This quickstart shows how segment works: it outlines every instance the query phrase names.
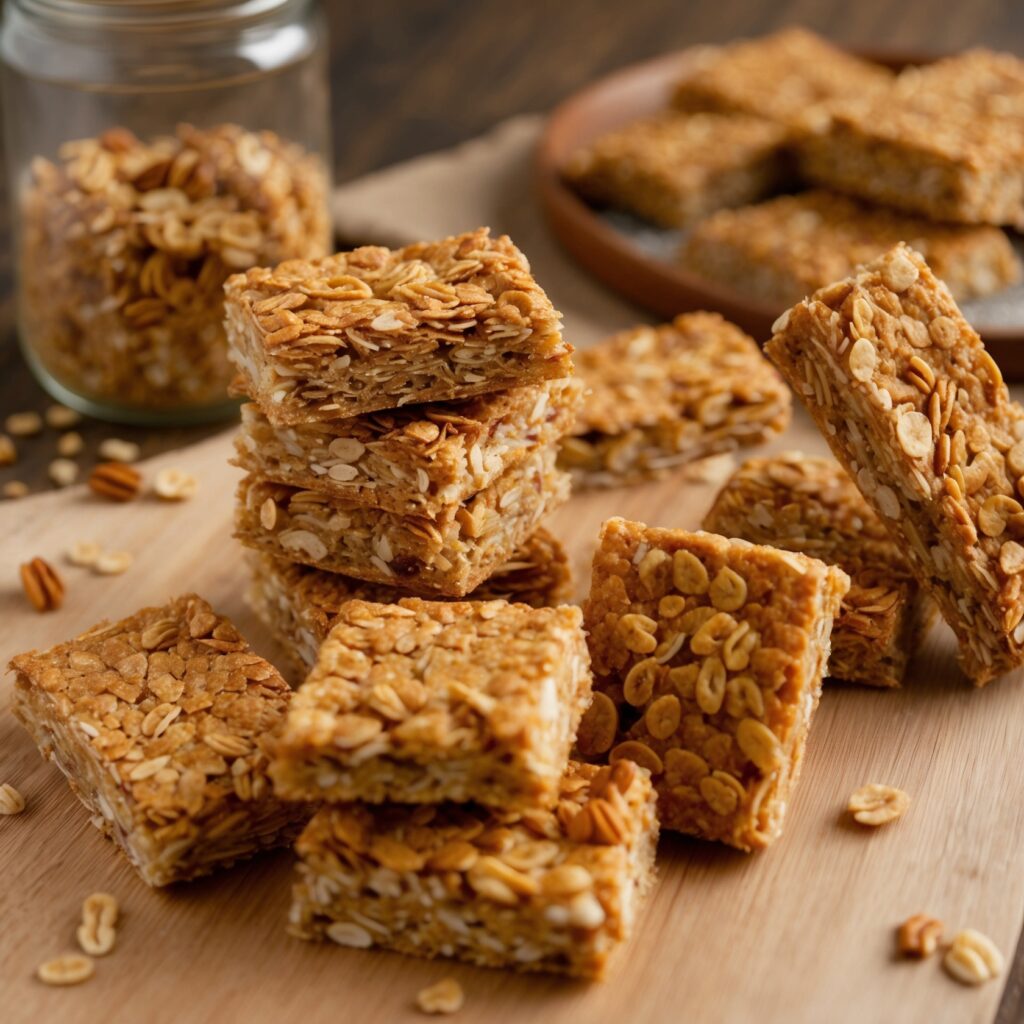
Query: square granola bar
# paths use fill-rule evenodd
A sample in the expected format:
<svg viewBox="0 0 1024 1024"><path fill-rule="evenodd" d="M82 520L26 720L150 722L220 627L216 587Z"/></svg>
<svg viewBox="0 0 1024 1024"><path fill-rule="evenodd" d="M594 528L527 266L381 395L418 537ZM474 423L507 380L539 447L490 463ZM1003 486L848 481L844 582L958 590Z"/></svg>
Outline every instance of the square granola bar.
<svg viewBox="0 0 1024 1024"><path fill-rule="evenodd" d="M161 886L202 875L268 848L292 843L311 812L272 796L267 775L266 734L282 721L292 693L273 666L252 652L229 621L215 614L206 602L192 594L161 607L147 608L120 622L100 625L45 652L31 651L13 658L11 668L17 673L13 709L43 754L58 766L100 830L118 845L148 885Z"/></svg>
<svg viewBox="0 0 1024 1024"><path fill-rule="evenodd" d="M978 686L1024 662L1024 598L1021 594L1024 551L1024 508L1019 501L1024 470L1024 409L1011 400L998 368L946 289L916 252L901 244L848 278L821 290L780 316L766 351L794 387L835 454L894 538L921 584L929 589L960 642L960 665Z"/></svg>
<svg viewBox="0 0 1024 1024"><path fill-rule="evenodd" d="M252 578L246 595L248 601L280 645L290 652L296 667L305 674L313 666L319 648L343 604L353 599L386 604L398 601L404 594L387 585L368 583L255 552L248 552ZM568 603L572 595L570 568L564 547L547 531L541 527L501 566L469 595L474 600L508 600L538 608Z"/></svg>
<svg viewBox="0 0 1024 1024"><path fill-rule="evenodd" d="M811 457L799 452L786 452L773 457L752 459L744 463L724 486L702 523L707 531L794 551L840 566L850 575L851 583L833 627L829 676L885 688L901 685L916 639L931 618L931 600L919 601L919 587L898 547L845 471L832 459Z"/></svg>
<svg viewBox="0 0 1024 1024"><path fill-rule="evenodd" d="M271 773L277 794L286 799L418 803L472 800L505 808L551 806L557 799L559 780L591 688L588 654L578 607L535 609L503 601L447 603L405 599L394 605L351 600L340 609L310 674L296 694L279 737Z"/></svg>
<svg viewBox="0 0 1024 1024"><path fill-rule="evenodd" d="M842 570L807 556L709 534L655 528L613 518L602 527L585 618L594 673L595 697L580 727L576 745L584 756L632 760L651 772L658 792L661 827L727 843L745 851L763 848L779 836L802 761L806 738L828 660L833 621L851 581Z"/></svg>
<svg viewBox="0 0 1024 1024"><path fill-rule="evenodd" d="M697 225L682 247L681 264L698 275L782 308L793 304L819 288L850 274L859 266L904 240L921 252L959 300L987 295L1016 283L1021 277L1021 265L1006 234L996 227L940 224L820 190L787 196L735 210L723 210Z"/></svg>
<svg viewBox="0 0 1024 1024"><path fill-rule="evenodd" d="M584 486L616 486L661 475L673 468L708 456L767 441L782 431L790 421L791 397L788 389L749 336L717 314L700 312L680 315L671 323L655 327L643 326L624 331L578 354L577 369L588 390L570 437L563 439L558 464L572 472L576 484Z"/></svg>
<svg viewBox="0 0 1024 1024"><path fill-rule="evenodd" d="M297 844L299 863L288 930L302 939L329 939L345 947L390 949L414 956L458 958L483 966L559 973L588 978L602 977L613 955L631 937L643 898L652 885L658 828L653 791L648 774L626 761L611 768L571 763L559 784L558 809L522 811L446 803L417 806L355 804L323 809L311 822Z"/></svg>
<svg viewBox="0 0 1024 1024"><path fill-rule="evenodd" d="M789 159L783 148L786 132L781 126L765 120L739 115L665 113L631 123L605 135L574 154L563 171L570 184L589 202L624 209L655 224L670 228L681 228L718 209L756 201L781 187L789 175Z"/></svg>
<svg viewBox="0 0 1024 1024"><path fill-rule="evenodd" d="M923 67L905 70L890 89L837 115L827 133L807 141L800 155L804 173L827 186L939 220L1024 227L1024 62L1011 55L976 49Z"/></svg>
<svg viewBox="0 0 1024 1024"><path fill-rule="evenodd" d="M258 477L303 489L318 490L344 500L397 513L439 514L446 506L456 505L492 484L502 473L555 442L569 431L582 397L582 384L577 378L565 378L452 403L438 403L370 413L354 418L275 427L254 403L242 407L242 430L236 436L236 465Z"/></svg>
<svg viewBox="0 0 1024 1024"><path fill-rule="evenodd" d="M571 375L571 348L560 336L560 316L532 276L526 258L505 235L494 238L485 228L436 242L413 244L398 250L369 246L314 261L289 261L272 268L256 268L230 278L226 285L226 324L232 359L244 378L244 389L275 425L297 424L313 419L336 419L414 403L452 400Z"/></svg>

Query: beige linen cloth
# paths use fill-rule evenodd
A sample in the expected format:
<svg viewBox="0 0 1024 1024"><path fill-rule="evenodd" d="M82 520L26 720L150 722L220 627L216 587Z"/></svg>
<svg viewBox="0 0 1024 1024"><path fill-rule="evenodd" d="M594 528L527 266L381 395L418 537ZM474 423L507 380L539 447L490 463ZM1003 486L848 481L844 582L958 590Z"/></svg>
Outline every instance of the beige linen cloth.
<svg viewBox="0 0 1024 1024"><path fill-rule="evenodd" d="M336 231L345 243L375 243L394 247L421 240L434 240L486 225L496 233L507 233L528 258L535 277L564 316L564 336L579 349L613 332L650 319L645 313L614 295L577 267L549 230L533 188L533 156L544 119L538 115L529 115L507 120L483 136L452 149L412 159L338 187L332 200Z"/></svg>

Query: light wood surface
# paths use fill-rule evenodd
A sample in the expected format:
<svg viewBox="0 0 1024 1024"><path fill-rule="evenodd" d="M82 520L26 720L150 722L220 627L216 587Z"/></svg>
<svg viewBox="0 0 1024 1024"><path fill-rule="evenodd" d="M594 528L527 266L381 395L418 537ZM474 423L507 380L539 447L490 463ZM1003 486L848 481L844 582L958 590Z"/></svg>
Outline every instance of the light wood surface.
<svg viewBox="0 0 1024 1024"><path fill-rule="evenodd" d="M421 1019L412 1006L416 991L446 974L457 976L468 996L459 1020L496 1022L747 1022L798 1024L991 1022L996 1016L1004 979L974 991L946 978L936 958L917 965L893 957L894 926L921 910L943 918L950 930L971 925L989 934L1011 962L1024 916L1024 688L1018 674L974 692L953 665L951 634L937 626L916 658L908 687L891 693L830 684L814 720L808 756L783 837L772 850L753 856L667 834L659 848L659 883L608 982L594 986L300 942L284 935L292 856L286 851L169 891L150 891L92 826L56 769L42 762L29 738L8 713L0 716L0 780L15 784L29 800L25 814L0 819L0 1018L9 1024L209 1022L379 1023ZM80 488L0 506L0 657L61 641L104 617L115 618L187 590L196 590L233 618L262 653L275 656L242 598L246 576L229 525L235 471L226 466L227 434L148 463L179 466L197 474L202 484L195 500L175 507L146 498L124 507L103 503ZM593 542L601 519L616 513L667 526L696 527L717 486L676 479L645 487L578 497L552 518L551 527L571 548L578 584L585 589ZM76 988L49 989L32 978L37 963L73 946L81 900L95 889L114 892L124 908L117 949L98 963L95 978ZM899 784L913 796L911 810L898 824L870 833L843 819L847 794L868 780ZM15 565L35 554L59 564L69 591L64 609L46 616L31 612L18 588ZM124 577L103 578L65 565L62 553L77 538L133 551L137 560ZM823 450L807 421L800 417L778 447ZM9 701L9 676L0 699Z"/></svg>

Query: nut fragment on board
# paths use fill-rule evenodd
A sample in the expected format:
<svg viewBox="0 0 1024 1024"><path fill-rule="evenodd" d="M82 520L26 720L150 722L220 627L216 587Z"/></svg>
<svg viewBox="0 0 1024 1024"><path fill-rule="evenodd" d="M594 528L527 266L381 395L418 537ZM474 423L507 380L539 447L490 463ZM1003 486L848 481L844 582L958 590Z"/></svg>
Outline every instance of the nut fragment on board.
<svg viewBox="0 0 1024 1024"><path fill-rule="evenodd" d="M92 977L95 970L95 964L91 957L80 954L65 954L42 963L37 969L37 977L47 985L62 986L78 984Z"/></svg>
<svg viewBox="0 0 1024 1024"><path fill-rule="evenodd" d="M90 475L88 483L91 490L98 495L117 501L125 502L133 499L138 495L141 485L141 473L129 466L115 462L106 462L96 466Z"/></svg>
<svg viewBox="0 0 1024 1024"><path fill-rule="evenodd" d="M21 813L25 809L26 803L24 796L12 785L8 783L4 783L0 785L0 815L13 815Z"/></svg>
<svg viewBox="0 0 1024 1024"><path fill-rule="evenodd" d="M40 433L43 427L43 421L39 414L33 411L11 413L5 420L5 428L9 434L15 437L29 437Z"/></svg>
<svg viewBox="0 0 1024 1024"><path fill-rule="evenodd" d="M75 431L69 431L59 436L56 446L56 450L60 456L69 458L80 454L84 448L84 441L81 435Z"/></svg>
<svg viewBox="0 0 1024 1024"><path fill-rule="evenodd" d="M75 410L63 405L52 405L45 410L45 421L48 426L57 430L64 430L75 426L81 422L83 416Z"/></svg>
<svg viewBox="0 0 1024 1024"><path fill-rule="evenodd" d="M195 476L173 467L168 467L159 471L156 475L153 486L153 491L159 498L169 501L181 501L186 500L194 496L198 488L198 482Z"/></svg>
<svg viewBox="0 0 1024 1024"><path fill-rule="evenodd" d="M75 566L93 568L103 552L101 547L96 541L76 541L68 551L66 556L69 563Z"/></svg>
<svg viewBox="0 0 1024 1024"><path fill-rule="evenodd" d="M23 588L27 598L36 610L41 613L56 610L62 605L65 593L63 581L54 568L42 558L37 557L20 566L19 572Z"/></svg>
<svg viewBox="0 0 1024 1024"><path fill-rule="evenodd" d="M979 985L1000 975L1004 967L1004 957L989 937L973 929L964 929L955 936L943 960L943 965L948 973L956 980L966 985Z"/></svg>
<svg viewBox="0 0 1024 1024"><path fill-rule="evenodd" d="M927 914L919 913L911 916L900 925L897 932L897 941L899 952L906 957L924 958L933 954L942 940L943 922Z"/></svg>
<svg viewBox="0 0 1024 1024"><path fill-rule="evenodd" d="M110 893L96 892L86 898L82 907L82 921L76 932L78 942L84 952L92 956L102 956L112 952L116 939L116 926L119 914L118 900Z"/></svg>
<svg viewBox="0 0 1024 1024"><path fill-rule="evenodd" d="M17 452L16 447L11 437L6 434L0 434L0 466L5 466L14 464L17 459Z"/></svg>
<svg viewBox="0 0 1024 1024"><path fill-rule="evenodd" d="M130 567L134 560L134 556L128 551L102 552L94 564L95 571L103 575L118 575L124 573Z"/></svg>
<svg viewBox="0 0 1024 1024"><path fill-rule="evenodd" d="M3 486L3 496L8 499L16 499L24 497L29 493L29 488L24 482L16 480L6 482Z"/></svg>
<svg viewBox="0 0 1024 1024"><path fill-rule="evenodd" d="M79 465L68 458L58 458L51 461L48 467L48 474L52 482L59 487L65 487L71 485L77 480L79 473Z"/></svg>
<svg viewBox="0 0 1024 1024"><path fill-rule="evenodd" d="M464 991L454 978L447 977L434 984L424 988L418 993L416 1001L420 1010L427 1014L453 1014L460 1010L464 1001Z"/></svg>
<svg viewBox="0 0 1024 1024"><path fill-rule="evenodd" d="M137 461L141 454L140 446L136 443L117 438L107 438L100 443L98 450L100 457L117 463L129 463Z"/></svg>
<svg viewBox="0 0 1024 1024"><path fill-rule="evenodd" d="M909 807L910 799L908 794L895 787L882 784L868 784L856 790L850 797L847 808L856 822L868 826L880 826L896 820L904 814Z"/></svg>

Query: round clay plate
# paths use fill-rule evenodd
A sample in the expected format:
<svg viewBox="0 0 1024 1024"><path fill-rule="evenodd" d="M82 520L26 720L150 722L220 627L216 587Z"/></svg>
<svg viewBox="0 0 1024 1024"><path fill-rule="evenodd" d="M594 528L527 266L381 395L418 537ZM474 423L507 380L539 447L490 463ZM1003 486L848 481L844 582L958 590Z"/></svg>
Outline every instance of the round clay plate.
<svg viewBox="0 0 1024 1024"><path fill-rule="evenodd" d="M537 152L536 175L540 198L552 231L574 259L602 283L662 318L697 309L717 310L762 342L770 337L772 324L782 310L705 279L681 267L675 260L683 232L660 229L621 212L592 209L566 185L560 172L573 151L623 124L666 108L672 85L692 66L698 51L692 48L627 67L596 82L563 102L549 117ZM981 335L1008 380L1024 381L1024 283L989 297L962 304L964 314ZM907 54L860 54L894 68L927 62L931 58ZM1012 236L1018 254L1024 252L1021 238Z"/></svg>

